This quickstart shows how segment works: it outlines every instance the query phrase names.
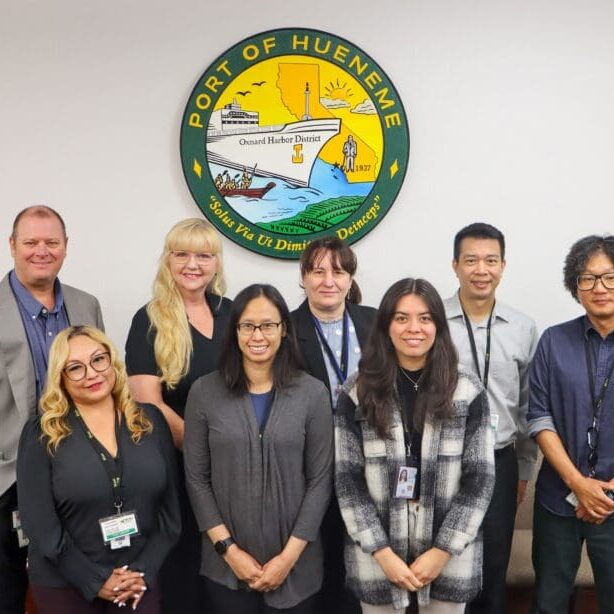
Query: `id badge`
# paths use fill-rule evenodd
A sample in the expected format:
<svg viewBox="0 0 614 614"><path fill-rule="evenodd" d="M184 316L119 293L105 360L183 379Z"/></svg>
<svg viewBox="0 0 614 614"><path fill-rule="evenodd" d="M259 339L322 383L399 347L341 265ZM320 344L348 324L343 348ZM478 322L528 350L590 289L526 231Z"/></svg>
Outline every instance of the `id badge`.
<svg viewBox="0 0 614 614"><path fill-rule="evenodd" d="M99 520L104 543L109 545L112 550L130 547L130 538L139 534L137 518L135 510L123 513L114 515Z"/></svg>
<svg viewBox="0 0 614 614"><path fill-rule="evenodd" d="M29 540L25 534L22 527L21 523L20 514L18 510L14 510L12 513L12 525L17 534L18 544L19 548L22 548L28 546Z"/></svg>
<svg viewBox="0 0 614 614"><path fill-rule="evenodd" d="M417 467L405 466L400 466L397 475L395 494L395 498L410 499L415 499L416 484L418 471Z"/></svg>
<svg viewBox="0 0 614 614"><path fill-rule="evenodd" d="M498 429L499 417L499 415L495 413L491 413L490 418L491 427L494 433L496 433Z"/></svg>

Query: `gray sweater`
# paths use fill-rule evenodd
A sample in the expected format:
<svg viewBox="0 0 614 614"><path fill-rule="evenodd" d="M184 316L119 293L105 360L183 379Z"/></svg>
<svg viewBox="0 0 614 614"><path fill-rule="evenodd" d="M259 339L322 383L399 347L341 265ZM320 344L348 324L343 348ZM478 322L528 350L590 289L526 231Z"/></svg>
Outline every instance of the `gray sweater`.
<svg viewBox="0 0 614 614"><path fill-rule="evenodd" d="M239 588L237 579L228 565L215 551L205 531L224 523L238 545L262 564L281 552L291 535L310 542L286 580L277 590L263 594L266 604L279 609L293 607L320 589L323 572L319 528L332 491L333 425L329 394L321 382L301 371L284 390L276 392L265 428L261 438L249 395L237 396L228 391L219 373L215 372L198 379L191 388L186 406L184 451L187 488L199 528L203 532L201 574L232 589Z"/></svg>

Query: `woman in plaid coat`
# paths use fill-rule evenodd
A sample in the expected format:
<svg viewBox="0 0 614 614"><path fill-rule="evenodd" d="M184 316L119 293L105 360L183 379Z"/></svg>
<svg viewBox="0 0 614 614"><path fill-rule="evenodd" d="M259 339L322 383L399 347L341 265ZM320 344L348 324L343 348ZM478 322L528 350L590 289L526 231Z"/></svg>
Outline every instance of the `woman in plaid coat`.
<svg viewBox="0 0 614 614"><path fill-rule="evenodd" d="M383 297L374 328L361 360L358 376L348 381L338 403L335 420L336 492L347 530L345 558L348 587L360 598L363 614L388 614L408 607L411 592L417 592L420 614L460 614L481 587L482 551L479 529L490 500L494 483L493 439L486 396L479 380L472 374L459 372L457 355L448 330L443 304L435 288L424 279L404 279L394 284Z"/></svg>

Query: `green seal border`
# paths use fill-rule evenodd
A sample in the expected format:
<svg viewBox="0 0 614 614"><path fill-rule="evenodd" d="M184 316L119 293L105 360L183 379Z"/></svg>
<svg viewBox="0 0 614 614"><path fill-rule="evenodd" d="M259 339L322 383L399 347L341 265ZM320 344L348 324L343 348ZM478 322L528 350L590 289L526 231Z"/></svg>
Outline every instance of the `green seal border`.
<svg viewBox="0 0 614 614"><path fill-rule="evenodd" d="M180 153L183 173L192 197L205 217L226 237L250 251L278 259L297 260L303 249L276 249L270 246L270 238L275 246L279 240L306 244L320 237L335 234L351 245L370 232L380 223L396 200L408 170L410 145L409 125L403 104L396 88L380 65L368 54L348 40L322 30L301 27L272 29L244 38L218 56L198 79L189 96L182 119L180 135ZM400 125L395 126L394 136L386 136L382 110L377 107L376 100L370 93L370 98L377 108L383 134L383 156L379 174L371 190L358 210L335 226L318 232L301 235L282 234L264 230L243 217L228 205L215 188L206 157L205 140L206 128L219 97L225 90L226 86L216 94L205 88L206 80L213 76L220 76L216 69L224 59L231 68L233 79L248 67L279 56L295 55L320 59L337 65L363 83L357 75L349 71L343 63L304 49L292 49L292 35L303 36L326 36L334 46L339 45L347 46L350 52L359 54L381 78L376 89L387 88L390 98L395 101L394 110L400 117ZM273 34L276 38L276 46L271 52L252 62L242 57L242 50L249 45L257 45ZM211 100L208 109L197 108L196 97L206 92ZM199 113L203 128L196 129L188 124L192 113ZM365 222L364 218L377 207L376 214ZM201 169L200 178L195 169L199 164ZM215 200L219 205L214 212ZM229 219L234 222L229 228Z"/></svg>

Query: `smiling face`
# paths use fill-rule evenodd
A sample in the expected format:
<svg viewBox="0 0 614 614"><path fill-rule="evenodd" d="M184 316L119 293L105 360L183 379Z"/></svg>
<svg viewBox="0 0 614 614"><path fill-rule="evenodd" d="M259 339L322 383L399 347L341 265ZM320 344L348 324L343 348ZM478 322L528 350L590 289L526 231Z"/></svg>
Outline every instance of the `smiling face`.
<svg viewBox="0 0 614 614"><path fill-rule="evenodd" d="M276 354L286 333L283 324L264 334L261 329L256 329L249 335L237 329L237 339L239 348L243 356L244 367L246 364L272 366ZM269 300L262 295L249 301L238 320L239 325L247 323L258 326L265 323L278 323L282 319L278 308Z"/></svg>
<svg viewBox="0 0 614 614"><path fill-rule="evenodd" d="M592 290L588 290L582 291L578 289L577 294L578 299L586 311L589 318L596 325L600 324L603 332L610 331L614 328L614 291L604 287L602 282L597 280ZM582 274L598 275L602 275L606 273L614 273L614 264L606 254L600 251L591 256L588 260Z"/></svg>
<svg viewBox="0 0 614 614"><path fill-rule="evenodd" d="M62 382L66 393L77 407L85 407L99 404L111 396L116 380L116 375L111 363L104 371L96 371L90 364L94 363L98 368L104 354L110 351L104 346L85 335L77 335L69 340L69 354L62 373ZM66 374L72 370L78 370L79 365L86 365L86 374L84 378L78 381L74 381Z"/></svg>
<svg viewBox="0 0 614 614"><path fill-rule="evenodd" d="M461 300L471 301L480 300L494 300L495 291L501 280L506 265L501 255L501 246L496 239L466 237L461 242L458 260L453 260L453 267L460 284L460 292Z"/></svg>
<svg viewBox="0 0 614 614"><path fill-rule="evenodd" d="M352 283L352 276L340 267L333 259L330 250L325 250L315 262L313 269L303 275L302 284L305 290L311 311L318 317L328 318L333 317L339 317L343 314L346 298Z"/></svg>
<svg viewBox="0 0 614 614"><path fill-rule="evenodd" d="M405 369L414 371L423 368L426 363L427 356L435 341L437 329L431 314L425 302L420 296L413 294L407 294L398 301L389 328L389 335L395 350L398 364Z"/></svg>
<svg viewBox="0 0 614 614"><path fill-rule="evenodd" d="M60 221L53 215L42 217L26 214L20 220L16 229L15 236L10 238L11 254L14 260L15 272L20 282L28 289L48 289L53 285L65 259L67 241Z"/></svg>
<svg viewBox="0 0 614 614"><path fill-rule="evenodd" d="M184 298L198 294L202 295L209 284L215 276L217 268L217 256L204 246L203 250L199 251L175 250L171 251L168 256L168 264L171 275L181 294Z"/></svg>

